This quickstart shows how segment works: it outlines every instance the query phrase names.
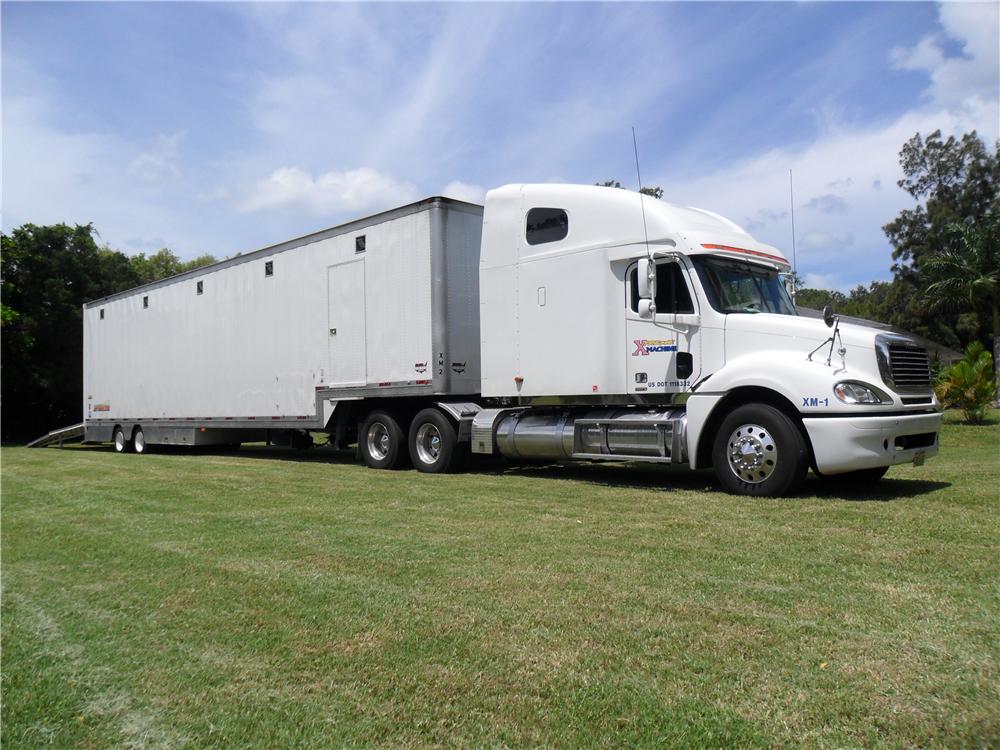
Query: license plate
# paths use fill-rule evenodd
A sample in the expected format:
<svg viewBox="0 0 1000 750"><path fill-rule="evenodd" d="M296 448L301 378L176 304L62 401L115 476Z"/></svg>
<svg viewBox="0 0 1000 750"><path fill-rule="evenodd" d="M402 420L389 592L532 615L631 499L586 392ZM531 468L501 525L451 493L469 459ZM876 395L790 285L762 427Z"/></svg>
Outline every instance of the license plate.
<svg viewBox="0 0 1000 750"><path fill-rule="evenodd" d="M919 451L914 455L913 462L913 466L922 466L925 461L926 455L925 451Z"/></svg>

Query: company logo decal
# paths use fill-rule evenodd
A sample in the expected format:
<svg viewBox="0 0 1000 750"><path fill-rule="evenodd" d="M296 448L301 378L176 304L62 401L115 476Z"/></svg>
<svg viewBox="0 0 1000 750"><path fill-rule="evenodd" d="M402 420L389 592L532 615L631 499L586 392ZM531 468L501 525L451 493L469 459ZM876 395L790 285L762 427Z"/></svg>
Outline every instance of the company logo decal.
<svg viewBox="0 0 1000 750"><path fill-rule="evenodd" d="M674 340L652 340L645 339L641 340L634 340L636 349L631 356L647 356L652 353L677 351L677 347Z"/></svg>
<svg viewBox="0 0 1000 750"><path fill-rule="evenodd" d="M93 411L104 412L110 411L110 404L97 404L93 406Z"/></svg>

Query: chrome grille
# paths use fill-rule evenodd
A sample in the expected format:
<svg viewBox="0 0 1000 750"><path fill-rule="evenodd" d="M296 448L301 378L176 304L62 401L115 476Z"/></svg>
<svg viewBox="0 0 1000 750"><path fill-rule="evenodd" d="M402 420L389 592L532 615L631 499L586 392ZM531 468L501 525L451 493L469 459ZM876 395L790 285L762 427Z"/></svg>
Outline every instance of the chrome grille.
<svg viewBox="0 0 1000 750"><path fill-rule="evenodd" d="M904 343L890 343L888 347L889 357L889 367L893 383L897 391L929 391L931 387L931 380L930 361L927 351L921 347Z"/></svg>

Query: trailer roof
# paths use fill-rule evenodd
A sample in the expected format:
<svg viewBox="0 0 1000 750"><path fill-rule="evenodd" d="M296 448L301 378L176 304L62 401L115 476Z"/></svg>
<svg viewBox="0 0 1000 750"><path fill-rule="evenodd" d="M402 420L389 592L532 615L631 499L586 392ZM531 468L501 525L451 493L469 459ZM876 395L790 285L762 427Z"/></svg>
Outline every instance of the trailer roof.
<svg viewBox="0 0 1000 750"><path fill-rule="evenodd" d="M481 213L483 206L443 196L432 196L416 202L359 218L334 226L222 260L214 263L96 299L85 303L83 308L88 308L145 291L165 286L209 272L267 257L333 237L348 233L425 210L432 205L446 204L451 207L462 209L477 209Z"/></svg>

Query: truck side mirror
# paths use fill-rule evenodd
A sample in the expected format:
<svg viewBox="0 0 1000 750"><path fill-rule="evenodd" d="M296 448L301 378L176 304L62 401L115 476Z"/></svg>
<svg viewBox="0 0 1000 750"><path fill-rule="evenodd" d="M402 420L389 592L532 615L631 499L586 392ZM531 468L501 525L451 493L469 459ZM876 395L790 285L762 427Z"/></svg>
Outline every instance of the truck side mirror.
<svg viewBox="0 0 1000 750"><path fill-rule="evenodd" d="M652 299L653 295L651 273L655 275L655 265L645 258L638 261L637 275L638 285L638 295L641 300L647 300Z"/></svg>
<svg viewBox="0 0 1000 750"><path fill-rule="evenodd" d="M638 314L641 319L648 320L654 319L655 311L655 305L652 299L638 299Z"/></svg>

